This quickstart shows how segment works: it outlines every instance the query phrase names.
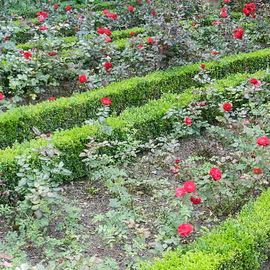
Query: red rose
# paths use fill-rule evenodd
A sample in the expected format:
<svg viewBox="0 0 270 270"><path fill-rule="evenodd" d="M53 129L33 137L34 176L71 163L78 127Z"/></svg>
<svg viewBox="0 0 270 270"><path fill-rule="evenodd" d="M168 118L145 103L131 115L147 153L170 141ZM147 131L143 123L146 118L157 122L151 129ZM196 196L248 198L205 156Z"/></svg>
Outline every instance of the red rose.
<svg viewBox="0 0 270 270"><path fill-rule="evenodd" d="M97 31L98 34L104 34L104 28L98 28Z"/></svg>
<svg viewBox="0 0 270 270"><path fill-rule="evenodd" d="M256 4L252 2L247 4L246 4L243 9L243 13L247 16L252 15L254 16L256 12Z"/></svg>
<svg viewBox="0 0 270 270"><path fill-rule="evenodd" d="M224 4L225 3L227 4L231 2L231 0L224 0Z"/></svg>
<svg viewBox="0 0 270 270"><path fill-rule="evenodd" d="M45 21L45 18L42 16L38 16L38 21L41 23Z"/></svg>
<svg viewBox="0 0 270 270"><path fill-rule="evenodd" d="M39 11L41 12L37 12L38 20L40 23L45 21L48 16L48 13L43 11Z"/></svg>
<svg viewBox="0 0 270 270"><path fill-rule="evenodd" d="M193 123L192 119L189 117L185 117L184 122L187 126L191 126Z"/></svg>
<svg viewBox="0 0 270 270"><path fill-rule="evenodd" d="M53 6L54 10L57 10L59 8L59 4L54 4Z"/></svg>
<svg viewBox="0 0 270 270"><path fill-rule="evenodd" d="M256 4L253 2L249 2L251 3L247 3L245 6L245 8L247 8L249 10L251 10L249 11L253 13L256 12Z"/></svg>
<svg viewBox="0 0 270 270"><path fill-rule="evenodd" d="M118 14L114 13L108 13L105 15L109 18L114 19L112 20L117 20L118 18Z"/></svg>
<svg viewBox="0 0 270 270"><path fill-rule="evenodd" d="M130 32L129 34L130 36L134 36L135 34L135 32Z"/></svg>
<svg viewBox="0 0 270 270"><path fill-rule="evenodd" d="M262 174L263 172L264 171L260 168L254 168L253 171L254 174Z"/></svg>
<svg viewBox="0 0 270 270"><path fill-rule="evenodd" d="M52 96L47 99L50 101L55 101L56 99L56 97L54 96Z"/></svg>
<svg viewBox="0 0 270 270"><path fill-rule="evenodd" d="M48 55L51 56L56 56L57 54L57 52L53 51L51 52L49 52Z"/></svg>
<svg viewBox="0 0 270 270"><path fill-rule="evenodd" d="M105 28L104 29L104 34L108 36L111 36L112 34L112 33L109 29Z"/></svg>
<svg viewBox="0 0 270 270"><path fill-rule="evenodd" d="M248 16L250 15L250 11L246 8L242 8L244 9L242 10L245 15Z"/></svg>
<svg viewBox="0 0 270 270"><path fill-rule="evenodd" d="M45 25L43 25L39 27L39 31L44 31L48 30L48 27Z"/></svg>
<svg viewBox="0 0 270 270"><path fill-rule="evenodd" d="M154 40L152 37L149 37L147 41L148 44L153 44Z"/></svg>
<svg viewBox="0 0 270 270"><path fill-rule="evenodd" d="M257 144L260 146L268 146L270 143L270 141L268 137L266 136L261 136L263 137L259 137L257 140Z"/></svg>
<svg viewBox="0 0 270 270"><path fill-rule="evenodd" d="M212 50L211 53L213 56L219 55L221 53L215 50Z"/></svg>
<svg viewBox="0 0 270 270"><path fill-rule="evenodd" d="M134 6L130 5L128 7L128 11L130 12L134 12L135 8Z"/></svg>
<svg viewBox="0 0 270 270"><path fill-rule="evenodd" d="M3 92L0 92L0 101L4 100L5 98L5 96Z"/></svg>
<svg viewBox="0 0 270 270"><path fill-rule="evenodd" d="M37 16L39 17L43 17L45 20L48 16L48 13L44 11L39 11L41 12L37 12Z"/></svg>
<svg viewBox="0 0 270 270"><path fill-rule="evenodd" d="M244 29L242 28L238 28L234 30L233 33L233 37L236 39L242 39L244 34Z"/></svg>
<svg viewBox="0 0 270 270"><path fill-rule="evenodd" d="M23 51L22 54L24 58L29 60L30 58L31 60L32 54L32 53L27 51Z"/></svg>
<svg viewBox="0 0 270 270"><path fill-rule="evenodd" d="M104 34L108 36L111 36L112 32L107 28L98 28L97 31L98 34Z"/></svg>
<svg viewBox="0 0 270 270"><path fill-rule="evenodd" d="M250 80L249 78L249 82L253 85L257 87L259 87L261 85L261 81L255 78L251 78Z"/></svg>
<svg viewBox="0 0 270 270"><path fill-rule="evenodd" d="M222 9L221 7L220 16L220 17L225 18L229 17L228 16L227 9L228 8L224 7Z"/></svg>
<svg viewBox="0 0 270 270"><path fill-rule="evenodd" d="M105 69L107 72L111 70L113 66L114 65L110 62L105 62L103 65Z"/></svg>
<svg viewBox="0 0 270 270"><path fill-rule="evenodd" d="M175 195L177 198L184 197L186 195L187 191L183 188L176 188L176 192Z"/></svg>
<svg viewBox="0 0 270 270"><path fill-rule="evenodd" d="M194 205L197 205L201 203L202 201L203 200L199 197L196 197L192 196L191 195L190 200Z"/></svg>
<svg viewBox="0 0 270 270"><path fill-rule="evenodd" d="M196 189L196 184L192 181L186 181L185 183L184 181L183 188L187 191L185 192L191 193L195 191Z"/></svg>
<svg viewBox="0 0 270 270"><path fill-rule="evenodd" d="M175 162L176 164L177 162L177 164L181 162L181 160L180 159L176 159Z"/></svg>
<svg viewBox="0 0 270 270"><path fill-rule="evenodd" d="M206 68L206 64L202 64L200 65L201 69L205 69Z"/></svg>
<svg viewBox="0 0 270 270"><path fill-rule="evenodd" d="M80 83L86 83L87 81L87 76L84 74L78 76L78 81L79 79Z"/></svg>
<svg viewBox="0 0 270 270"><path fill-rule="evenodd" d="M144 45L140 44L136 47L141 50L145 48L142 46Z"/></svg>
<svg viewBox="0 0 270 270"><path fill-rule="evenodd" d="M181 224L180 226L179 224L178 230L178 234L185 237L189 235L189 234L193 232L193 226L190 224Z"/></svg>
<svg viewBox="0 0 270 270"><path fill-rule="evenodd" d="M111 12L107 9L104 9L103 12L104 15L106 15Z"/></svg>
<svg viewBox="0 0 270 270"><path fill-rule="evenodd" d="M65 7L65 9L67 12L72 10L72 6L68 5Z"/></svg>
<svg viewBox="0 0 270 270"><path fill-rule="evenodd" d="M228 112L232 110L233 106L231 103L227 102L226 102L224 103L223 103L222 107L224 111Z"/></svg>
<svg viewBox="0 0 270 270"><path fill-rule="evenodd" d="M222 178L222 171L219 169L214 167L210 169L209 173L213 179L213 180L218 181Z"/></svg>
<svg viewBox="0 0 270 270"><path fill-rule="evenodd" d="M112 103L111 99L107 97L102 97L104 98L100 98L102 99L100 100L103 105L106 106L110 106Z"/></svg>

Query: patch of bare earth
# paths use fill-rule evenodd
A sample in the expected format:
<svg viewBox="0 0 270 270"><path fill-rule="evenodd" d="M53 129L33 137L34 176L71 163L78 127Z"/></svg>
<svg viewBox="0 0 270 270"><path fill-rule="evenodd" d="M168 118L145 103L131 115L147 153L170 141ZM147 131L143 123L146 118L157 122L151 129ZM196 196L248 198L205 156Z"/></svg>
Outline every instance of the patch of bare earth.
<svg viewBox="0 0 270 270"><path fill-rule="evenodd" d="M81 209L81 219L87 235L87 239L86 246L90 246L84 254L88 256L95 256L102 259L108 257L113 258L118 262L122 269L125 269L125 263L130 260L123 250L121 244L117 245L112 248L95 232L98 224L93 222L93 217L98 214L104 214L110 210L108 206L111 198L106 189L101 183L94 184L99 191L95 194L90 194L88 190L93 188L93 183L87 181L77 181L63 186L63 194L67 201L74 204ZM169 164L173 164L175 156L179 159L184 160L190 156L200 154L208 149L206 155L212 155L223 151L221 146L214 142L206 142L198 138L181 140L180 146L175 149L175 152L167 156L162 165L160 163L160 159L152 160L148 162L137 162L126 168L130 175L135 179L150 179L154 182L160 179L168 179L170 184L173 196L177 183L170 170ZM136 205L142 208L142 215L147 216L148 220L147 224L128 224L128 226L136 228L144 233L148 234L146 241L149 249L152 249L155 243L153 243L155 234L156 233L152 225L156 220L155 212L158 208L166 205L167 201L154 201L150 191L149 195L143 188L136 187L132 191ZM140 257L152 257L151 253L141 251Z"/></svg>

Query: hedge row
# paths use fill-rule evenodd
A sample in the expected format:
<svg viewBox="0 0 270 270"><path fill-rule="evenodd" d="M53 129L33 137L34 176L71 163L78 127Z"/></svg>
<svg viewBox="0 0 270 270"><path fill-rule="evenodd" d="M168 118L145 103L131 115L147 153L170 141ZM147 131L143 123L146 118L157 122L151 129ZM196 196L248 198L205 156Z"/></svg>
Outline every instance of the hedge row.
<svg viewBox="0 0 270 270"><path fill-rule="evenodd" d="M123 30L119 30L113 31L111 36L114 41L113 43L122 51L125 47L127 43L130 36L129 32L134 32L136 36L137 35L145 32L145 29L141 27L136 27L132 28ZM39 41L31 42L30 40L30 42L18 44L15 46L19 49L25 50L29 50L35 48L42 49L44 45L44 41ZM70 37L66 37L62 38L63 42L68 45L73 46L78 40L79 39L75 36L68 36ZM86 39L91 39L93 35L86 35Z"/></svg>
<svg viewBox="0 0 270 270"><path fill-rule="evenodd" d="M13 6L8 9L10 13L16 14L22 16L29 18L35 18L38 11L40 11L40 9L31 7L28 8L30 9L16 9L16 6ZM115 7L115 2L111 1L106 1L102 2L98 1L94 1L92 4L93 10L97 11L107 9L114 9ZM74 9L80 9L87 8L87 4L81 3L82 4L76 3L73 2L75 1L67 1L63 2L58 4L60 4L60 8L63 9L67 5L72 5Z"/></svg>
<svg viewBox="0 0 270 270"><path fill-rule="evenodd" d="M99 125L86 125L81 127L76 127L69 130L59 131L52 136L50 141L43 138L34 140L27 141L22 144L16 144L11 148L0 150L0 171L3 178L11 188L17 181L17 170L15 158L20 155L27 155L35 149L51 144L55 145L62 153L61 157L68 169L73 172L69 180L79 178L85 176L86 172L84 165L79 156L81 152L85 149L85 145L89 137L95 137L101 140L107 139L105 134L101 132ZM164 95L158 100L153 100L141 107L127 109L117 117L113 116L107 119L108 124L114 129L111 138L122 140L126 135L128 130L135 129L139 131L137 133L138 139L145 141L152 137L157 137L170 129L171 123L162 119L165 113L172 107L182 107L187 106L190 102L199 98L198 94L194 94L193 89L189 89L180 94L176 94L168 93ZM213 86L221 91L226 87L234 87L244 81L251 76L261 77L262 73L260 72L252 75L248 74L242 74L234 75L222 80L216 82ZM35 153L32 158L35 162Z"/></svg>
<svg viewBox="0 0 270 270"><path fill-rule="evenodd" d="M107 96L113 100L112 110L117 114L126 108L132 106L139 106L144 104L150 99L158 99L163 93L172 92L181 92L187 88L200 86L200 83L192 79L200 70L199 63L195 64L152 73L144 77L137 77L111 84L105 87L79 94L76 94L68 98L60 98L53 102L46 101L36 105L18 107L0 115L0 148L11 146L15 141L20 142L34 138L33 127L37 128L43 132L51 132L60 129L67 129L77 125L81 125L85 120L95 117L96 110L100 105L100 98ZM226 57L217 62L212 62L206 63L206 67L212 78L220 79L227 75L242 72L248 72L252 73L258 70L268 68L270 57L270 50L266 49L250 53Z"/></svg>
<svg viewBox="0 0 270 270"><path fill-rule="evenodd" d="M254 270L259 269L263 261L266 260L270 250L270 213L269 209L270 193L270 189L267 189L255 202L251 202L245 206L237 217L228 219L221 225L216 227L209 233L198 239L186 249L179 250L167 253L164 258L155 262L152 266L150 264L141 266L141 270L230 270Z"/></svg>

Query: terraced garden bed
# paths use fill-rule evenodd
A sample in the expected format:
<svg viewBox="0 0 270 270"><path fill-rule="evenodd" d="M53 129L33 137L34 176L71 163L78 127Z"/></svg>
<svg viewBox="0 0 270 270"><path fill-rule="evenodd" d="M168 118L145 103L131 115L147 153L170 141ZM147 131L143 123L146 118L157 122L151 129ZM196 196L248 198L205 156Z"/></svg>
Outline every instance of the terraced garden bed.
<svg viewBox="0 0 270 270"><path fill-rule="evenodd" d="M171 1L165 4L161 1L82 1L57 2L36 2L29 7L24 3L5 3L1 12L0 125L0 269L28 270L110 270L222 270L265 270L269 268L269 246L270 226L269 209L270 119L269 28L269 3L261 1L247 3L186 1Z"/></svg>

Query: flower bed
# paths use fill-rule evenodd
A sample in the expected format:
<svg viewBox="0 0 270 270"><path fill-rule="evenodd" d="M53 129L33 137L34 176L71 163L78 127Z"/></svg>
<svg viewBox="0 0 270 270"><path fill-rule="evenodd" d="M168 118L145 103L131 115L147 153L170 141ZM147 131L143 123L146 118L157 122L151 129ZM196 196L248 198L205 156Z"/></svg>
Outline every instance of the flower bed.
<svg viewBox="0 0 270 270"><path fill-rule="evenodd" d="M165 258L156 262L151 266L142 266L141 270L172 270L176 269L181 270L187 269L191 270L195 269L208 270L225 269L229 270L236 269L259 269L267 254L269 249L270 217L269 209L270 190L263 193L257 200L246 205L239 215L235 218L228 219L224 224L216 227L213 231L198 239L185 250L180 250L166 254Z"/></svg>
<svg viewBox="0 0 270 270"><path fill-rule="evenodd" d="M68 96L74 92L80 92L106 85L110 82L139 75L144 75L154 70L203 60L218 59L222 56L231 53L247 52L259 48L264 48L269 45L265 26L268 17L263 14L263 9L256 10L256 20L244 13L236 18L232 5L227 6L221 20L217 20L219 13L207 14L193 18L189 12L195 8L201 8L194 3L193 9L189 3L185 3L186 8L182 8L180 12L173 2L165 10L160 2L143 1L123 2L124 8L120 8L115 0L116 10L103 10L101 16L90 9L77 10L72 6L62 3L61 7L49 4L44 5L40 11L36 13L37 18L29 20L14 21L14 30L9 23L12 18L7 17L1 34L3 47L1 60L4 64L0 71L2 92L5 97L5 101L0 103L2 111L18 105L32 103L61 96ZM24 24L27 28L26 35L32 35L32 40L27 44L16 44L24 50L19 53L15 46L16 32L22 30ZM125 39L115 40L124 34L132 36L137 33L141 33L132 39L127 47ZM128 30L115 35L110 31L128 29L137 26L143 30L127 32ZM87 75L87 80L80 84L76 78L81 74ZM172 10L176 12L174 17L167 16ZM245 29L237 34L233 34L235 29ZM204 25L207 20L212 21L212 25ZM260 21L260 25L256 24L257 20ZM209 40L208 35L214 37ZM109 44L114 40L114 45ZM90 36L95 38L89 40Z"/></svg>
<svg viewBox="0 0 270 270"><path fill-rule="evenodd" d="M17 169L15 165L16 161L16 156L29 154L34 149L45 146L51 143L62 152L62 159L73 173L71 176L72 179L85 176L85 167L79 156L83 149L89 137L96 137L104 140L107 135L101 130L99 125L84 125L84 126L58 132L54 133L51 141L43 138L29 141L20 144L16 144L11 148L0 150L0 170L11 185L16 182L16 175ZM139 139L144 140L158 136L168 130L171 126L171 122L165 122L161 119L167 111L175 106L180 107L184 107L197 98L196 94L192 94L192 88L180 94L167 94L158 100L150 101L142 107L128 109L116 117L111 117L107 119L107 123L113 128L113 134L109 136L120 140L125 138L127 130L134 129L138 129L138 135ZM253 77L247 74L245 75L235 75L224 80L217 81L216 86L221 91L227 86L235 86L241 83L244 78ZM8 121L14 128L14 123Z"/></svg>
<svg viewBox="0 0 270 270"><path fill-rule="evenodd" d="M138 106L144 104L148 99L159 98L162 93L171 92L180 92L190 87L201 85L197 81L193 80L193 76L201 69L198 63L190 66L176 68L163 72L156 72L141 78L134 78L110 85L105 88L77 95L70 98L64 98L51 102L47 102L32 106L16 108L0 116L0 124L2 128L0 131L0 144L2 148L11 145L16 141L20 142L33 138L32 128L35 127L44 132L51 132L59 128L66 129L76 125L80 125L84 121L94 116L95 111L99 103L99 99L105 96L111 97L114 101L113 110L118 113L129 106ZM224 77L225 74L231 74L240 72L244 70L251 73L267 67L269 62L270 51L267 49L251 53L227 57L218 62L206 63L207 70L211 76L218 79Z"/></svg>
<svg viewBox="0 0 270 270"><path fill-rule="evenodd" d="M6 0L1 11L0 54L0 187L0 268L22 270L44 269L53 270L79 269L104 270L159 270L182 269L229 270L264 269L269 255L270 215L267 210L269 197L270 161L270 98L269 94L270 78L268 69L270 56L269 21L269 3L264 0L247 3L225 0L221 3L214 1L181 1L138 0L90 1L78 0L55 3L45 1L29 5L30 1Z"/></svg>
<svg viewBox="0 0 270 270"><path fill-rule="evenodd" d="M268 239L264 238L266 230L258 230L263 234L251 237L249 232L257 222L257 213L249 225L249 219L237 218L244 224L229 221L220 227L214 228L212 233L205 233L229 215L234 215L245 202L256 196L269 185L269 149L270 141L268 137L270 117L268 87L269 76L259 81L258 76L261 72L254 74L236 75L217 82L206 88L197 89L180 94L167 94L158 101L153 101L141 108L129 110L117 118L111 117L107 121L99 120L99 126L94 125L70 131L61 132L53 136L51 141L44 140L32 141L32 147L16 154L27 154L13 160L16 175L15 192L10 191L7 180L1 184L8 189L1 194L15 204L16 213L14 227L19 226L20 233L16 238L21 244L14 244L14 236L10 232L0 246L1 251L7 252L4 258L17 265L17 262L25 261L23 253L31 238L31 263L38 260L49 264L48 257L53 261L58 261L62 254L57 252L49 257L45 256L67 241L71 244L62 247L66 254L72 254L82 247L86 256L60 260L59 269L65 269L71 262L74 268L82 264L96 268L108 265L114 269L126 267L139 269L136 261L140 255L147 260L167 250L174 249L180 245L184 246L181 251L171 252L168 261L157 262L154 266L163 269L178 262L178 256L192 256L195 250L195 258L187 261L183 267L197 265L196 260L205 259L205 267L213 267L219 264L228 267L235 264L235 257L240 258L237 262L238 269L249 264L256 269L263 260ZM80 176L70 164L84 164L83 174L89 176L90 182L78 183L64 188L66 192L65 204L74 197L77 206L83 207L81 219L70 212L63 219L63 200L55 196L57 181ZM108 98L102 98L103 109L98 111L99 116L107 117L112 101ZM51 229L42 232L38 242L31 236L44 227L43 219L50 221ZM64 234L58 235L58 241L54 241L54 234L60 231L51 221L67 225L59 227ZM212 253L216 254L216 261L209 261L206 256ZM53 214L49 211L52 200L56 199ZM16 193L26 197L22 202L16 200ZM83 224L88 234L81 228L74 226L74 222ZM221 234L224 245L216 244L216 240ZM40 142L44 147L31 154ZM20 209L28 209L27 220L24 216ZM202 234L207 235L197 239L190 246L186 245ZM78 130L87 132L92 131L83 138ZM96 250L99 250L99 260L94 260ZM76 238L68 239L71 232L76 234ZM263 226L269 218L258 221ZM240 78L250 78L240 84ZM258 119L258 110L264 117ZM49 206L43 201L48 197ZM22 219L25 226L21 227L20 223ZM228 237L236 233L232 240ZM249 252L254 252L253 256L249 257ZM117 255L111 250L118 250ZM59 148L54 149L51 143ZM204 252L197 251L200 247ZM1 152L8 154L7 150ZM9 213L7 208L4 212Z"/></svg>

